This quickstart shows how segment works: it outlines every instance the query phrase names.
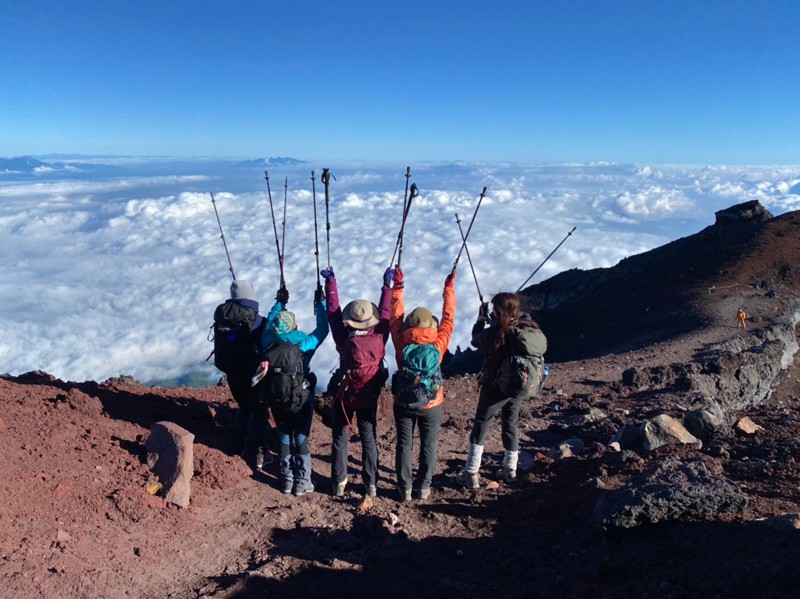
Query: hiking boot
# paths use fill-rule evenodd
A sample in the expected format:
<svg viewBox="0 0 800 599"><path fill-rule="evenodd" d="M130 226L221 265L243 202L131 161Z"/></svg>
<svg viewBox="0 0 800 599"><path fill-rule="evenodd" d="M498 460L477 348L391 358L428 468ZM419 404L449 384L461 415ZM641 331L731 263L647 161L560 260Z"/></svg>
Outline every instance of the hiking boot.
<svg viewBox="0 0 800 599"><path fill-rule="evenodd" d="M368 485L366 489L366 496L372 498L376 497L377 493L376 485Z"/></svg>
<svg viewBox="0 0 800 599"><path fill-rule="evenodd" d="M311 465L311 454L299 454L295 456L295 478L294 495L298 497L304 496L305 494L313 491L314 487L311 481L312 468Z"/></svg>
<svg viewBox="0 0 800 599"><path fill-rule="evenodd" d="M412 488L405 488L399 487L398 490L400 501L404 502L408 502L412 501Z"/></svg>
<svg viewBox="0 0 800 599"><path fill-rule="evenodd" d="M255 462L255 466L257 470L263 470L263 466L272 464L273 460L271 453L259 449L256 453Z"/></svg>
<svg viewBox="0 0 800 599"><path fill-rule="evenodd" d="M516 470L510 470L507 466L503 466L497 470L496 474L497 478L507 483L513 483L517 481L517 475Z"/></svg>
<svg viewBox="0 0 800 599"><path fill-rule="evenodd" d="M293 479L284 479L283 486L283 493L288 495L292 493L294 485L294 483Z"/></svg>
<svg viewBox="0 0 800 599"><path fill-rule="evenodd" d="M423 501L428 500L430 496L431 491L432 490L428 487L424 488L420 488L419 493L419 499Z"/></svg>
<svg viewBox="0 0 800 599"><path fill-rule="evenodd" d="M479 482L479 477L477 473L470 473L462 468L456 476L456 482L460 485L465 487L469 489L478 489L480 485Z"/></svg>
<svg viewBox="0 0 800 599"><path fill-rule="evenodd" d="M302 497L309 493L314 492L314 487L310 480L299 480L295 481L293 493L295 497Z"/></svg>
<svg viewBox="0 0 800 599"><path fill-rule="evenodd" d="M344 495L346 486L348 482L346 478L345 480L338 483L334 485L333 490L333 497L343 497Z"/></svg>

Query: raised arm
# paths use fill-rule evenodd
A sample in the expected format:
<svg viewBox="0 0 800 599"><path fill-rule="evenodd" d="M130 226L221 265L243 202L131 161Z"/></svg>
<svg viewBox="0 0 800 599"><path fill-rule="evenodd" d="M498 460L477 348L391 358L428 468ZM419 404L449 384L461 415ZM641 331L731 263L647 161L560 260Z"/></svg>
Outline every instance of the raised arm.
<svg viewBox="0 0 800 599"><path fill-rule="evenodd" d="M390 304L390 327L391 335L396 354L396 360L399 368L402 361L402 350L401 329L404 318L404 299L403 295L404 283L404 278L402 270L398 266L395 270L394 277L394 285L391 291Z"/></svg>
<svg viewBox="0 0 800 599"><path fill-rule="evenodd" d="M384 274L383 285L381 289L381 293L378 306L379 316L379 322L375 327L375 333L382 335L384 343L386 343L390 334L391 301L392 291L391 285L394 277L394 271L390 267Z"/></svg>
<svg viewBox="0 0 800 599"><path fill-rule="evenodd" d="M321 274L325 280L325 295L327 307L328 324L338 352L342 351L345 342L347 338L347 332L342 317L342 311L339 299L337 282L332 267L331 268L322 270Z"/></svg>
<svg viewBox="0 0 800 599"><path fill-rule="evenodd" d="M438 329L437 340L433 343L443 357L449 345L454 328L454 319L456 304L456 297L454 288L455 272L446 277L443 292L443 304L442 317Z"/></svg>

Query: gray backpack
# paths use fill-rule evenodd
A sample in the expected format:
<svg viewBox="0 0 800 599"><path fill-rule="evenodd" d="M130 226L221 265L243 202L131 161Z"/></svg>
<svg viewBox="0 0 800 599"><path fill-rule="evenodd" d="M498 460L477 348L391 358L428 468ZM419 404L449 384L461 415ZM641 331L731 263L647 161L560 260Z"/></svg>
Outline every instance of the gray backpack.
<svg viewBox="0 0 800 599"><path fill-rule="evenodd" d="M545 337L540 329L525 327L511 327L494 382L498 389L507 397L527 399L537 396L540 392L545 380L545 363L542 356L547 346Z"/></svg>

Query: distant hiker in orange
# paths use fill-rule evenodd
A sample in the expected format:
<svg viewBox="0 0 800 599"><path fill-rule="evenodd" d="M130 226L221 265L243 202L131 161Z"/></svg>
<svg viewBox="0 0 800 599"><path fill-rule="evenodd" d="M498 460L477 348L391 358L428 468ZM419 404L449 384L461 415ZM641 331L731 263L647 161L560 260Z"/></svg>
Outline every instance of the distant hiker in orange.
<svg viewBox="0 0 800 599"><path fill-rule="evenodd" d="M736 316L737 322L737 327L745 329L747 328L746 319L748 315L746 313L742 308L739 308Z"/></svg>

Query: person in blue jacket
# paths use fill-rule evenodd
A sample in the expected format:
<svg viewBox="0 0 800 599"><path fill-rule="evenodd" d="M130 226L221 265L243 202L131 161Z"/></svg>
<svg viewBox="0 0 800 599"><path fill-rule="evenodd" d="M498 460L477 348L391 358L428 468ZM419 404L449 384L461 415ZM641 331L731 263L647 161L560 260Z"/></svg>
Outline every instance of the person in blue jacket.
<svg viewBox="0 0 800 599"><path fill-rule="evenodd" d="M276 301L266 318L267 322L262 337L262 347L266 348L275 343L290 343L298 346L303 355L303 364L308 392L306 401L297 413L283 412L273 409L272 411L280 441L280 473L283 483L283 492L300 497L314 490L311 478L311 461L309 438L313 415L316 376L309 370L310 362L316 350L328 335L329 327L325 301L321 294L317 293L314 300L314 310L316 317L316 328L309 334L297 329L295 314L286 309L289 299L288 289L280 288L276 296Z"/></svg>

